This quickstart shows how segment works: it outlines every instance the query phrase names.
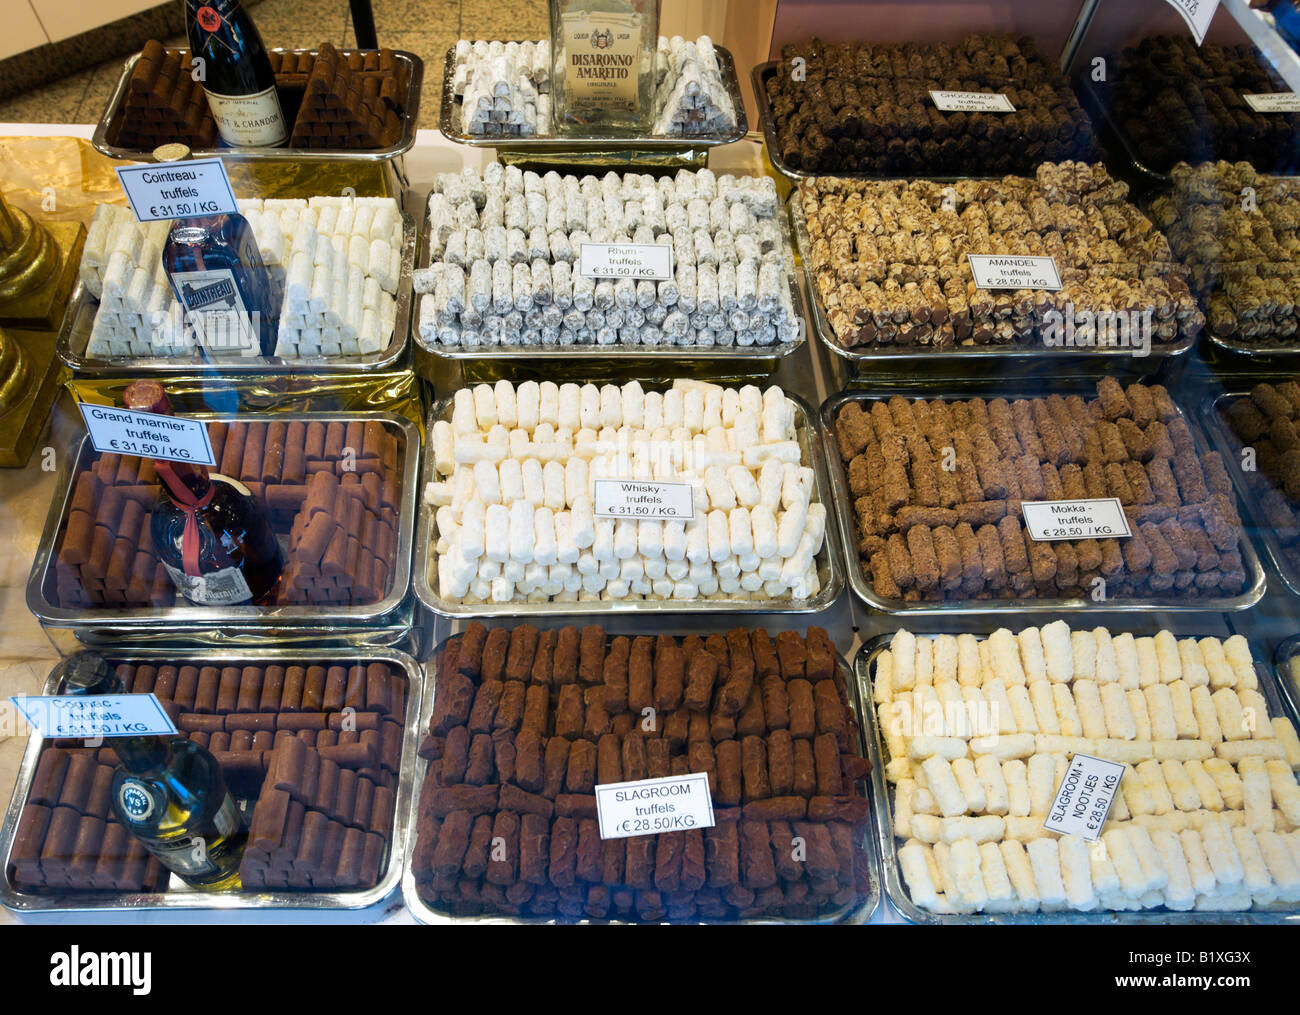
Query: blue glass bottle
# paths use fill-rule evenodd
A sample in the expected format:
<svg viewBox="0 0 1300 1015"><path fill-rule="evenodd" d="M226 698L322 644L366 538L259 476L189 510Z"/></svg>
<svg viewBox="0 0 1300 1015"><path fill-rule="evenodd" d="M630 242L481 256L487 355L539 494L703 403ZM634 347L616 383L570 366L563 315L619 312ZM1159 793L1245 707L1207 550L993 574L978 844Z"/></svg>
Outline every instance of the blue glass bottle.
<svg viewBox="0 0 1300 1015"><path fill-rule="evenodd" d="M173 221L163 252L163 266L196 343L212 358L272 356L275 352L283 287L282 272L264 263L251 224L239 213L190 217ZM157 162L179 161L189 157L191 151L182 143L158 147L153 156Z"/></svg>

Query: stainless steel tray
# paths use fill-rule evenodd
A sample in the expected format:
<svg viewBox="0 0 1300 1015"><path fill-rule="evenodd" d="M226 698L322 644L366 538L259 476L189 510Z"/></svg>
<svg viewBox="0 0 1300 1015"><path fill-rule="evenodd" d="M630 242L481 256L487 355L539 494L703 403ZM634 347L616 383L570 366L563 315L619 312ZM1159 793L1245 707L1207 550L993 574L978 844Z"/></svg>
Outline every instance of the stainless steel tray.
<svg viewBox="0 0 1300 1015"><path fill-rule="evenodd" d="M287 605L274 607L240 606L223 607L180 605L167 608L137 607L117 609L57 606L54 598L56 556L76 479L93 448L84 432L65 458L27 585L27 606L42 624L107 637L142 634L176 637L179 629L186 638L220 630L222 639L231 642L254 637L278 640L310 632L349 631L386 625L399 610L409 590L420 438L416 423L391 413L338 412L334 413L224 414L194 413L191 418L207 421L250 422L321 422L378 420L399 434L402 496L399 512L395 566L385 596L375 604L358 606Z"/></svg>
<svg viewBox="0 0 1300 1015"><path fill-rule="evenodd" d="M652 347L617 344L611 345L555 346L527 345L505 346L449 346L425 341L418 328L418 308L412 306L409 319L412 343L433 356L444 360L495 361L517 362L535 367L540 363L563 362L583 363L616 361L625 366L639 366L646 371L663 370L671 374L679 373L682 362L706 362L712 367L766 361L769 373L775 370L777 362L798 350L806 340L806 313L795 260L789 223L778 211L776 220L780 229L789 267L786 276L794 310L800 321L800 336L793 341L768 345L702 347L691 345L665 345ZM428 244L428 205L427 201L418 241L418 267L427 268L431 260Z"/></svg>
<svg viewBox="0 0 1300 1015"><path fill-rule="evenodd" d="M743 139L748 131L748 120L733 57L729 50L715 43L714 47L724 85L735 110L737 120L735 128L727 134L678 137L651 135L637 137L542 133L529 137L491 137L466 133L462 128L461 103L454 94L455 46L449 48L444 62L439 130L447 138L468 146L493 148L512 153L525 154L602 151L686 152L730 143Z"/></svg>
<svg viewBox="0 0 1300 1015"><path fill-rule="evenodd" d="M269 374L281 376L300 372L321 375L345 373L380 373L397 366L406 352L414 305L411 275L417 239L413 219L402 211L403 237L394 326L388 345L378 353L349 357L212 357L197 348L185 357L86 357L86 349L99 303L78 280L67 306L57 339L56 352L63 363L78 373L96 376L133 376L218 372L224 377Z"/></svg>
<svg viewBox="0 0 1300 1015"><path fill-rule="evenodd" d="M1288 556L1263 512L1258 491L1253 488L1240 468L1240 453L1243 443L1232 431L1220 414L1220 407L1233 400L1249 397L1249 391L1232 391L1209 398L1200 406L1200 418L1212 446L1222 455L1240 501L1245 505L1246 517L1257 535L1272 566L1287 589L1294 595L1300 595L1300 567ZM1259 473L1259 481L1268 487L1272 487L1271 481Z"/></svg>
<svg viewBox="0 0 1300 1015"><path fill-rule="evenodd" d="M405 672L408 686L393 827L381 878L373 888L350 891L274 891L211 893L191 888L173 876L166 891L159 893L129 893L78 891L36 893L19 891L9 880L8 865L19 818L30 790L44 739L34 732L30 735L0 834L0 855L4 861L0 874L0 904L16 912L91 912L190 909L234 910L253 909L361 909L385 899L399 883L406 839L406 822L411 812L415 752L418 745L417 704L422 688L421 666L410 656L400 651L338 649L322 657L334 661L384 661ZM299 662L315 659L310 650L259 649L219 650L156 650L122 646L104 653L113 662L209 662L227 665L246 663ZM57 694L62 666L56 667L47 678L42 694Z"/></svg>
<svg viewBox="0 0 1300 1015"><path fill-rule="evenodd" d="M418 55L402 50L393 50L396 60L407 67L407 92L404 106L402 135L395 144L381 149L339 150L302 149L285 146L277 148L238 148L222 146L192 152L194 158L237 156L247 160L291 160L302 162L336 161L343 160L382 162L395 159L411 149L415 143L423 76L423 61ZM108 141L109 131L119 122L132 71L141 54L137 53L126 59L121 76L95 129L91 142L96 150L111 158L147 162L153 162L153 152L120 147ZM274 52L298 54L316 52L312 50L276 48Z"/></svg>
<svg viewBox="0 0 1300 1015"><path fill-rule="evenodd" d="M1059 598L973 599L911 603L880 597L867 579L857 548L857 526L846 470L834 437L833 422L841 407L851 401L863 402L898 394L910 397L953 399L976 397L1001 397L1008 400L1040 398L1048 394L1088 394L1081 390L1072 390L1064 383L1056 383L1048 389L1001 391L991 394L986 386L970 391L938 390L928 387L845 391L828 399L821 408L824 450L832 485L835 512L841 531L841 544L846 554L849 583L855 594L872 608L888 614L911 616L934 615L970 615L1022 613L1038 610L1064 614L1104 611L1117 613L1161 611L1172 612L1228 612L1248 609L1262 598L1267 584L1264 570L1244 529L1239 534L1239 548L1247 578L1247 586L1239 595L1223 598L1167 597L1097 602L1084 598ZM1194 426L1189 426L1200 453L1206 452L1203 439Z"/></svg>
<svg viewBox="0 0 1300 1015"><path fill-rule="evenodd" d="M494 924L554 924L560 922L556 917L518 917L499 915L455 916L433 908L418 893L411 865L416 844L420 791L430 763L417 755L411 761L409 808L403 825L404 839L402 846L403 867L401 880L402 894L407 907L420 923L441 925L459 923ZM871 829L865 826L860 844L867 864L870 881L867 895L858 906L835 917L811 922L817 923L856 924L868 923L879 906L881 897L881 872L879 858L871 840ZM851 668L837 651L837 659L844 670L848 688L849 703L858 721L859 739L858 746L862 757L869 757L866 753L870 718L864 714L863 703ZM433 651L427 664L427 673L421 701L417 731L421 735L427 730L435 702L436 686L435 666L449 637ZM595 920L585 917L580 920L565 920L566 923L603 924L632 924L638 921L616 920ZM771 918L745 922L759 924L803 924L810 921ZM409 773L404 760L403 775Z"/></svg>
<svg viewBox="0 0 1300 1015"><path fill-rule="evenodd" d="M916 361L940 362L946 359L1032 360L1036 362L1056 357L1067 359L1076 366L1105 368L1127 359L1139 364L1154 362L1153 370L1164 360L1186 354L1195 344L1196 338L1185 336L1171 343L1152 343L1148 356L1135 356L1132 350L1120 347L1068 348L1050 348L1042 344L954 345L938 347L925 345L844 347L836 338L818 292L810 258L811 242L796 187L788 202L793 231L808 290L808 301L814 328L823 345L832 353L854 363Z"/></svg>
<svg viewBox="0 0 1300 1015"><path fill-rule="evenodd" d="M854 661L854 676L862 706L871 714L864 732L872 768L872 793L885 893L892 907L911 923L934 925L1029 925L1054 924L1103 925L1178 925L1281 923L1300 923L1300 909L1282 904L1234 913L1173 911L1165 909L1125 912L1109 911L1066 911L1047 913L1003 914L936 914L914 905L903 883L893 828L891 791L884 775L885 749L880 737L873 695L874 660L888 645L894 635L881 635L863 644ZM1290 699L1283 699L1266 667L1256 662L1260 688L1272 715L1283 715L1296 724L1299 718ZM937 632L924 632L928 637Z"/></svg>
<svg viewBox="0 0 1300 1015"><path fill-rule="evenodd" d="M755 96L759 121L769 160L774 168L783 176L793 181L823 175L852 179L877 180L898 178L897 174L888 174L838 171L826 172L795 169L787 166L783 159L769 97L767 91L767 82L781 66L780 59L761 63L752 68L750 76ZM971 173L961 177L927 174L925 178L942 182L947 182L958 179L979 179L1000 180L1007 174L991 174Z"/></svg>
<svg viewBox="0 0 1300 1015"><path fill-rule="evenodd" d="M1277 360L1291 360L1300 355L1300 332L1290 338L1287 344L1260 342L1253 343L1223 338L1207 327L1204 334L1208 342L1230 353L1247 355L1257 358L1273 358Z"/></svg>
<svg viewBox="0 0 1300 1015"><path fill-rule="evenodd" d="M445 601L436 590L436 556L432 544L435 525L434 511L422 497L425 486L436 479L432 450L426 447L419 493L420 504L416 528L415 595L432 613L453 618L519 617L525 619L552 616L580 616L618 614L646 614L656 616L679 614L711 614L743 617L748 615L821 613L837 599L844 587L838 529L832 524L831 491L814 413L804 400L790 391L785 392L796 403L796 430L802 453L801 462L814 470L815 482L812 500L826 505L828 514L824 544L815 559L821 588L814 596L800 603L788 598L761 601L739 600L605 600L586 602L522 602L467 604ZM438 401L430 409L428 429L439 419L450 419L452 397ZM651 385L651 391L671 385Z"/></svg>

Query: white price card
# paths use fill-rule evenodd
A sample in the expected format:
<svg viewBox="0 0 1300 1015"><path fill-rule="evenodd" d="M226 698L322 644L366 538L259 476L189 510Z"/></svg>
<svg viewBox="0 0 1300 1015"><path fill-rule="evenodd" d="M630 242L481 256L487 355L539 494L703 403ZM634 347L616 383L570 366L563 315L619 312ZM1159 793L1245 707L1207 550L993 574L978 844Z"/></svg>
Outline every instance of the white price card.
<svg viewBox="0 0 1300 1015"><path fill-rule="evenodd" d="M35 696L14 696L9 699L42 737L89 739L130 736L177 735L177 729L153 693L142 694Z"/></svg>
<svg viewBox="0 0 1300 1015"><path fill-rule="evenodd" d="M658 281L668 280L673 277L673 247L666 244L621 244L584 242L580 245L579 275L586 278L603 279L642 279Z"/></svg>
<svg viewBox="0 0 1300 1015"><path fill-rule="evenodd" d="M1056 291L1063 287L1054 258L1042 256L988 255L967 254L968 260L976 286L985 290L1008 289L1032 289Z"/></svg>
<svg viewBox="0 0 1300 1015"><path fill-rule="evenodd" d="M942 111L963 112L1016 112L1015 107L1005 94L967 91L935 90L931 89L929 93L937 109Z"/></svg>
<svg viewBox="0 0 1300 1015"><path fill-rule="evenodd" d="M691 520L695 517L693 488L690 483L598 479L594 484L594 513L596 517L625 518L640 520Z"/></svg>
<svg viewBox="0 0 1300 1015"><path fill-rule="evenodd" d="M1292 91L1273 93L1242 93L1242 97L1255 112L1262 113L1291 113L1300 112L1300 94Z"/></svg>
<svg viewBox="0 0 1300 1015"><path fill-rule="evenodd" d="M119 167L115 170L137 221L141 222L238 213L237 202L222 160L218 158Z"/></svg>
<svg viewBox="0 0 1300 1015"><path fill-rule="evenodd" d="M1166 0L1170 5L1175 8L1185 21L1198 45L1202 44L1211 22L1219 4L1219 0Z"/></svg>
<svg viewBox="0 0 1300 1015"><path fill-rule="evenodd" d="M130 410L78 402L95 451L213 466L216 462L205 423L188 418Z"/></svg>
<svg viewBox="0 0 1300 1015"><path fill-rule="evenodd" d="M715 826L714 812L706 773L694 773L682 776L598 785L595 790L601 839L624 838Z"/></svg>
<svg viewBox="0 0 1300 1015"><path fill-rule="evenodd" d="M1043 825L1047 830L1066 835L1079 834L1088 842L1099 840L1108 813L1114 800L1125 772L1124 764L1081 754L1075 754L1057 791Z"/></svg>
<svg viewBox="0 0 1300 1015"><path fill-rule="evenodd" d="M1024 525L1033 541L1072 540L1094 538L1128 538L1133 534L1119 498L1105 498L1065 501L1021 501Z"/></svg>

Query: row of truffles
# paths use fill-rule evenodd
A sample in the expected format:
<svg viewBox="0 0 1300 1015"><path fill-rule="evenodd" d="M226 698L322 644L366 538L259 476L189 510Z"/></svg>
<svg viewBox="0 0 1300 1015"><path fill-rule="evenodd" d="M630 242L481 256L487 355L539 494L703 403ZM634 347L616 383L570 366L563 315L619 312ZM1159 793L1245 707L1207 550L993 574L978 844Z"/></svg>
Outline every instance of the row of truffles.
<svg viewBox="0 0 1300 1015"><path fill-rule="evenodd" d="M1017 633L1002 628L981 641L972 635L917 636L901 629L876 660L873 688L899 866L911 902L933 913L1009 913L1152 910L1229 912L1300 901L1300 742L1289 719L1270 715L1245 638L1177 638L1167 630L1146 638L1099 628L1072 631L1061 621ZM1043 827L1071 760L1078 753L1124 764L1125 771L1097 842Z"/></svg>
<svg viewBox="0 0 1300 1015"><path fill-rule="evenodd" d="M419 898L442 914L674 921L779 918L832 922L857 917L870 889L864 845L870 811L860 784L869 774L842 664L825 629L809 626L806 635L739 628L701 636L611 636L598 626L541 631L530 625L491 629L475 622L437 653L435 702L419 755L428 762L419 791L410 867ZM692 774L707 776L714 825L602 839L597 817L595 786Z"/></svg>
<svg viewBox="0 0 1300 1015"><path fill-rule="evenodd" d="M673 178L609 172L603 177L535 173L495 162L483 169L439 176L429 200L427 242L431 264L414 272L415 291L421 294L418 329L426 344L452 346L515 345L762 346L797 341L803 324L792 299L787 248L774 181L769 177L716 175L709 170L680 170ZM584 243L660 244L672 248L672 277L664 280L595 278L581 273L581 249Z"/></svg>
<svg viewBox="0 0 1300 1015"><path fill-rule="evenodd" d="M402 269L403 221L396 201L390 198L314 197L310 199L240 199L240 212L249 222L276 292L284 289L275 354L285 358L354 356L378 353L391 342L396 320L396 298ZM187 327L163 262L163 250L173 224L168 220L140 224L126 207L102 204L96 208L80 262L80 278L87 291L99 301L85 352L90 357L188 357L199 345L194 329ZM255 330L222 331L222 345L208 351L224 355L261 356L261 348Z"/></svg>
<svg viewBox="0 0 1300 1015"><path fill-rule="evenodd" d="M1256 112L1243 97L1248 94L1286 93L1290 90L1254 47L1246 45L1226 47L1207 43L1198 45L1188 36L1155 36L1105 58L1106 71L1104 81L1088 83L1133 154L1147 169L1166 174L1177 161L1198 162L1217 159L1250 161L1262 171L1293 173L1300 164L1293 139L1300 128L1300 114L1293 112Z"/></svg>
<svg viewBox="0 0 1300 1015"><path fill-rule="evenodd" d="M358 418L328 422L210 422L207 431L218 473L240 483L263 506L274 531L290 543L285 576L276 592L276 606L296 603L370 605L385 597L399 558L402 463L407 450L399 432L379 420ZM176 601L175 589L158 559L150 535L150 513L162 493L151 459L111 453L92 453L75 478L61 536L56 545L54 598L61 607L171 607Z"/></svg>
<svg viewBox="0 0 1300 1015"><path fill-rule="evenodd" d="M401 135L409 82L407 66L391 49L340 51L323 41L315 52L270 50L267 54L282 109L294 114L289 147L341 150L377 148L395 144ZM220 140L198 72L186 50L169 50L156 40L149 40L131 67L121 102L107 129L108 142L122 148L151 153L160 144L182 142L196 150L213 148Z"/></svg>
<svg viewBox="0 0 1300 1015"><path fill-rule="evenodd" d="M460 40L454 50L451 92L461 99L461 128L466 134L494 137L526 137L551 134L551 53L549 40L518 42ZM659 37L656 55L654 137L721 136L737 127L737 111L725 85L714 45L707 35L691 42L680 37Z"/></svg>
<svg viewBox="0 0 1300 1015"><path fill-rule="evenodd" d="M461 98L461 129L465 134L500 137L527 137L550 132L550 44L548 40L520 42L474 41L460 39L454 49L453 94Z"/></svg>
<svg viewBox="0 0 1300 1015"><path fill-rule="evenodd" d="M952 44L825 44L815 38L803 44L786 44L773 74L765 82L780 158L788 168L805 172L879 175L968 174L975 165L981 174L1031 171L1040 162L1098 157L1092 128L1066 81L1028 37L972 35ZM1005 94L1015 112L947 112L936 108L930 90Z"/></svg>
<svg viewBox="0 0 1300 1015"><path fill-rule="evenodd" d="M1174 254L1191 269L1191 283L1205 307L1210 331L1219 339L1265 345L1295 343L1299 318L1294 305L1300 296L1300 271L1295 262L1300 249L1300 188L1293 178L1264 175L1246 162L1218 162L1191 166L1181 162L1171 170L1171 188L1151 203L1152 218L1165 231Z"/></svg>
<svg viewBox="0 0 1300 1015"><path fill-rule="evenodd" d="M1111 377L1097 384L1098 398L1053 395L1031 399L910 400L901 396L848 401L834 421L834 434L845 469L856 522L856 546L865 575L880 598L903 603L978 599L1103 597L1107 600L1235 596L1248 580L1239 548L1242 527L1226 466L1217 451L1204 454L1164 387L1135 384L1123 388ZM1054 501L1118 498L1127 517L1132 537L1049 541L1031 540L1022 518L1021 501Z"/></svg>
<svg viewBox="0 0 1300 1015"><path fill-rule="evenodd" d="M1224 421L1237 439L1237 459L1263 519L1277 541L1292 575L1300 575L1300 381L1294 378L1283 382L1257 384L1247 396L1228 400L1219 410Z"/></svg>
<svg viewBox="0 0 1300 1015"><path fill-rule="evenodd" d="M796 426L797 405L777 387L727 387L679 379L667 391L644 391L637 381L616 385L499 382L456 391L450 419L435 422L429 442L438 479L427 486L424 496L436 516L433 534L438 595L449 603L586 602L645 598L658 601L810 599L820 588L817 560L826 532L826 507L814 498L815 475L802 450ZM597 513L596 484L603 479L690 484L693 516L682 520L641 520Z"/></svg>
<svg viewBox="0 0 1300 1015"><path fill-rule="evenodd" d="M999 181L858 181L826 176L801 180L797 197L810 244L804 253L835 341L846 347L1021 345L1039 344L1051 347L1113 347L1140 350L1197 336L1205 320L1187 283L1188 269L1175 261L1167 240L1127 197L1127 185L1110 177L1102 163L1044 163L1033 178L1009 176ZM1053 257L1063 286L1057 291L977 289L967 254Z"/></svg>

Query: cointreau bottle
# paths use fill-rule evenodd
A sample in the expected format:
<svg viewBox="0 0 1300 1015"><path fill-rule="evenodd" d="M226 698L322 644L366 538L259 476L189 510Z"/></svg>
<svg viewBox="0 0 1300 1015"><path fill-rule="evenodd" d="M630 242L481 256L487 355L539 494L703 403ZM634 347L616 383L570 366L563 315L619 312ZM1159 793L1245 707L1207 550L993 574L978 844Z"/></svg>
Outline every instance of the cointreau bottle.
<svg viewBox="0 0 1300 1015"><path fill-rule="evenodd" d="M152 512L150 527L154 548L180 594L195 605L264 605L272 600L284 568L283 552L262 506L246 487L229 477L209 473L207 466L189 463L155 460L155 468L164 489ZM171 406L160 383L146 380L133 382L124 393L125 408L171 416Z"/></svg>
<svg viewBox="0 0 1300 1015"><path fill-rule="evenodd" d="M191 216L173 221L163 252L163 266L197 344L211 356L271 356L275 351L283 286L279 270L265 264L251 225L241 214ZM184 144L168 144L153 151L157 162L180 162L190 157L190 150Z"/></svg>

